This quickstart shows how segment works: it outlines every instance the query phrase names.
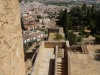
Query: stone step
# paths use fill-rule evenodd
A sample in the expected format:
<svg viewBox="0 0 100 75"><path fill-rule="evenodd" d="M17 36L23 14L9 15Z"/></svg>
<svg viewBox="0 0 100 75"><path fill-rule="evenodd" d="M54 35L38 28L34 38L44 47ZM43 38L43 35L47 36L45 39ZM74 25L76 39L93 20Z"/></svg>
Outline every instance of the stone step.
<svg viewBox="0 0 100 75"><path fill-rule="evenodd" d="M63 56L63 54L59 54L58 56Z"/></svg>
<svg viewBox="0 0 100 75"><path fill-rule="evenodd" d="M67 62L67 60L63 59L61 59L60 62Z"/></svg>
<svg viewBox="0 0 100 75"><path fill-rule="evenodd" d="M63 55L58 55L58 57L63 57Z"/></svg>
<svg viewBox="0 0 100 75"><path fill-rule="evenodd" d="M67 72L57 72L57 75L67 75Z"/></svg>
<svg viewBox="0 0 100 75"><path fill-rule="evenodd" d="M57 66L67 66L67 64L57 64Z"/></svg>
<svg viewBox="0 0 100 75"><path fill-rule="evenodd" d="M65 65L66 64L67 66L67 62L57 62L57 64Z"/></svg>
<svg viewBox="0 0 100 75"><path fill-rule="evenodd" d="M57 72L66 72L68 70L66 69L57 69Z"/></svg>
<svg viewBox="0 0 100 75"><path fill-rule="evenodd" d="M67 69L67 66L57 66L57 69Z"/></svg>
<svg viewBox="0 0 100 75"><path fill-rule="evenodd" d="M56 74L59 75L68 75L66 74Z"/></svg>
<svg viewBox="0 0 100 75"><path fill-rule="evenodd" d="M58 53L58 55L61 54L65 54L63 53Z"/></svg>

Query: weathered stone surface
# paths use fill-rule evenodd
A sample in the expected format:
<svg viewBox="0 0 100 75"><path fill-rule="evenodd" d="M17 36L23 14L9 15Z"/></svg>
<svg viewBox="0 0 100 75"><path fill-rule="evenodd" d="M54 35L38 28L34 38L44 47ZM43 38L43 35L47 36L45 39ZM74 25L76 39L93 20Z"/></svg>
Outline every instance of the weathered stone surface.
<svg viewBox="0 0 100 75"><path fill-rule="evenodd" d="M24 55L23 48L22 39L22 35L20 21L19 7L18 0L0 0L0 75L25 75L25 68Z"/></svg>

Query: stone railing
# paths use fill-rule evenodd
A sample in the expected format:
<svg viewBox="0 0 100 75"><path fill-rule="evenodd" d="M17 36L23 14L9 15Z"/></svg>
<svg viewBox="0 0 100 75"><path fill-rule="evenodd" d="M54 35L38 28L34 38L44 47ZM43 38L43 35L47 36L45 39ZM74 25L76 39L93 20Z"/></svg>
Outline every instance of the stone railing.
<svg viewBox="0 0 100 75"><path fill-rule="evenodd" d="M70 66L71 65L70 62L71 58L70 57L70 52L68 50L68 75L71 75L71 71Z"/></svg>
<svg viewBox="0 0 100 75"><path fill-rule="evenodd" d="M57 58L58 46L56 46L55 53L55 64L54 75L57 75Z"/></svg>

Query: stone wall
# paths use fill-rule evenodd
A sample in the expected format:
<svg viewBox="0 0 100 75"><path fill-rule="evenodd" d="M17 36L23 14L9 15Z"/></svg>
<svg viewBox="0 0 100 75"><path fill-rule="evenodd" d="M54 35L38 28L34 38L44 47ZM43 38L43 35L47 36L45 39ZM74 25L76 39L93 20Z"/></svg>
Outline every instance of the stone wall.
<svg viewBox="0 0 100 75"><path fill-rule="evenodd" d="M50 33L59 33L59 28L49 28L48 31Z"/></svg>
<svg viewBox="0 0 100 75"><path fill-rule="evenodd" d="M52 42L48 41L50 42L44 42L45 49L46 48L55 48L57 46L61 47L65 46L65 42L61 42L55 41L56 42L50 41Z"/></svg>
<svg viewBox="0 0 100 75"><path fill-rule="evenodd" d="M43 50L42 52L43 49L44 51L44 40L41 44L41 45L38 50L38 52L34 65L33 69L32 67L31 75L38 75L39 68L41 64L41 59Z"/></svg>
<svg viewBox="0 0 100 75"><path fill-rule="evenodd" d="M19 7L18 0L0 0L0 75L25 75L25 67L24 56L22 38L22 34L20 20Z"/></svg>

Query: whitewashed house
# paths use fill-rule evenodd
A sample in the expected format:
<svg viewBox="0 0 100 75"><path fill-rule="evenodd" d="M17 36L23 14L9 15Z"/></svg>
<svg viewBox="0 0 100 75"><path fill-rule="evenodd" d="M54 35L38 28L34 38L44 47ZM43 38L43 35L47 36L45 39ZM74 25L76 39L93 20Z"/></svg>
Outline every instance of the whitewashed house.
<svg viewBox="0 0 100 75"><path fill-rule="evenodd" d="M26 43L37 40L39 40L43 39L45 35L44 32L36 31L38 32L31 32L30 30L30 33L28 32L23 33L23 42Z"/></svg>

